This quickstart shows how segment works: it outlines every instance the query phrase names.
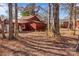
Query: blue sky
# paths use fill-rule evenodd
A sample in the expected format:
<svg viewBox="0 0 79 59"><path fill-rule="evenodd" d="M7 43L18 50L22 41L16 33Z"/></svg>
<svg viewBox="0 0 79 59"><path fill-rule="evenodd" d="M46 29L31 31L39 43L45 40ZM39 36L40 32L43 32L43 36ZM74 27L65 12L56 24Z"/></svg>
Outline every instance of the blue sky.
<svg viewBox="0 0 79 59"><path fill-rule="evenodd" d="M0 4L0 15L8 16L8 13L5 11L9 9L8 8L7 4ZM59 13L60 11L59 15L61 16L58 16L62 19L67 16L68 16L68 12L67 14L65 10L62 10L60 9ZM46 4L48 3L37 3L37 5L39 5L43 8L47 10L48 5ZM18 3L18 6L23 7L24 7L28 4L26 3ZM41 10L41 12L42 12L42 11Z"/></svg>

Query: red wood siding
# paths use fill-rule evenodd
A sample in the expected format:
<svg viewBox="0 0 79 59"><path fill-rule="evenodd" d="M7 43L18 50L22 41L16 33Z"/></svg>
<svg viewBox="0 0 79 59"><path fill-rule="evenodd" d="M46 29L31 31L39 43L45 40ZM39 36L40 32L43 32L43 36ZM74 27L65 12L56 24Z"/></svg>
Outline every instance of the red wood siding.
<svg viewBox="0 0 79 59"><path fill-rule="evenodd" d="M60 26L63 28L67 28L68 26L68 22L62 22L64 23ZM79 29L79 21L76 21L76 28Z"/></svg>

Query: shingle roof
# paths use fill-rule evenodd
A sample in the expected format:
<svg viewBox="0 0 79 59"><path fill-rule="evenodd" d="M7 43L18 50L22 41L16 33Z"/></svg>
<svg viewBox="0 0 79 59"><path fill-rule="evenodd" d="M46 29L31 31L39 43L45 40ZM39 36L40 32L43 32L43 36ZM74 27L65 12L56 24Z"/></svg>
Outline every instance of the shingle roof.
<svg viewBox="0 0 79 59"><path fill-rule="evenodd" d="M23 16L21 19L29 21L36 20L36 21L40 21L38 17L35 15L31 15L29 16Z"/></svg>

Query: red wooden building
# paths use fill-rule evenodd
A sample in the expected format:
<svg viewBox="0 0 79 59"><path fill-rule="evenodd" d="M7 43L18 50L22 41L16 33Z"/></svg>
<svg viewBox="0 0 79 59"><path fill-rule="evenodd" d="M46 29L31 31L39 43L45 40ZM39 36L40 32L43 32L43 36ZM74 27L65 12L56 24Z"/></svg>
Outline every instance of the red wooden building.
<svg viewBox="0 0 79 59"><path fill-rule="evenodd" d="M66 21L62 23L61 26L63 28L68 28L68 22Z"/></svg>
<svg viewBox="0 0 79 59"><path fill-rule="evenodd" d="M68 28L68 23L69 25L68 21L64 21L61 25L62 28ZM76 23L76 29L79 29L79 20L77 18Z"/></svg>
<svg viewBox="0 0 79 59"><path fill-rule="evenodd" d="M36 31L34 30L38 31L42 31L46 30L46 24L44 22L40 21L38 17L34 15L30 15L30 16L21 17L23 18L20 20L18 20L18 26L20 31ZM15 23L15 20L12 21Z"/></svg>

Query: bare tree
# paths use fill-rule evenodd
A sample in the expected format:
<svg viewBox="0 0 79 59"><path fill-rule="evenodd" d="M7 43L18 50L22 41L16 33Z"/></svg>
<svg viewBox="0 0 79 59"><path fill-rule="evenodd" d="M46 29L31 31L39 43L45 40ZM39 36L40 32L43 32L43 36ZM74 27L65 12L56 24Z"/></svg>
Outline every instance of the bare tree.
<svg viewBox="0 0 79 59"><path fill-rule="evenodd" d="M74 34L75 35L76 23L76 4L75 3L71 3L70 6L70 18L69 25L69 29L74 31L73 35Z"/></svg>
<svg viewBox="0 0 79 59"><path fill-rule="evenodd" d="M55 37L61 36L60 35L59 24L59 4L58 3L54 3L53 6L53 11L54 23L54 33Z"/></svg>
<svg viewBox="0 0 79 59"><path fill-rule="evenodd" d="M73 9L74 5L72 2L70 5L70 16L69 25L69 29L72 30L73 30L73 23L72 18L73 14L71 13L73 13Z"/></svg>
<svg viewBox="0 0 79 59"><path fill-rule="evenodd" d="M12 7L13 9L12 3L10 3L8 4L9 12L9 40L14 39L14 28L12 20L13 16L12 18Z"/></svg>
<svg viewBox="0 0 79 59"><path fill-rule="evenodd" d="M4 30L4 21L1 21L1 16L0 18L1 28L2 26L1 30L3 38L4 40L6 38Z"/></svg>
<svg viewBox="0 0 79 59"><path fill-rule="evenodd" d="M76 3L74 3L73 12L73 29L74 33L73 33L75 36L76 32Z"/></svg>
<svg viewBox="0 0 79 59"><path fill-rule="evenodd" d="M35 15L35 10L36 4L34 3L32 3L32 9L31 14L34 15Z"/></svg>
<svg viewBox="0 0 79 59"><path fill-rule="evenodd" d="M17 7L17 3L15 3L15 35L16 39L18 35L18 14Z"/></svg>
<svg viewBox="0 0 79 59"><path fill-rule="evenodd" d="M51 26L50 22L51 18L51 6L49 2L48 5L48 22L47 26L48 32L48 36L51 36Z"/></svg>

